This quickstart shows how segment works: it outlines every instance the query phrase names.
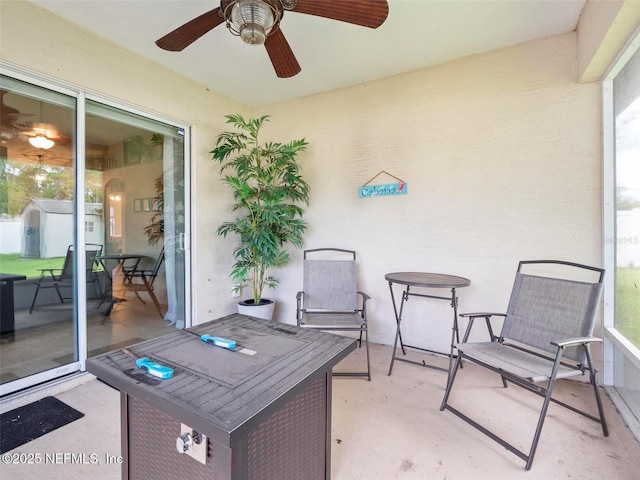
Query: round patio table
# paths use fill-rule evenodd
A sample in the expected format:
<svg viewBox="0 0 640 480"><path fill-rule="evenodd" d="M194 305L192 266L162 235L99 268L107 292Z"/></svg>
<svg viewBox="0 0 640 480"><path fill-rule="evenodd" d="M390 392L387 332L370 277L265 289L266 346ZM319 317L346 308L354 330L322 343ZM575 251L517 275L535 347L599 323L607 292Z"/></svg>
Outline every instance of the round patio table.
<svg viewBox="0 0 640 480"><path fill-rule="evenodd" d="M388 374L391 375L395 360L401 361L439 370L450 371L454 352L455 343L459 342L458 318L457 309L458 300L455 289L470 286L470 280L464 277L445 274L424 272L393 272L385 275L385 279L388 281L397 325L396 333L391 361ZM406 344L402 341L401 326L404 303L412 296L449 301L453 310L452 334L450 352L444 355L449 356L449 370L441 367L411 360L396 355L398 343L399 342L403 355L406 355L405 347L435 353L443 354L444 353ZM450 296L443 296L412 292L411 287L430 289L450 289ZM394 283L404 286L401 297L400 308L398 309L393 287Z"/></svg>

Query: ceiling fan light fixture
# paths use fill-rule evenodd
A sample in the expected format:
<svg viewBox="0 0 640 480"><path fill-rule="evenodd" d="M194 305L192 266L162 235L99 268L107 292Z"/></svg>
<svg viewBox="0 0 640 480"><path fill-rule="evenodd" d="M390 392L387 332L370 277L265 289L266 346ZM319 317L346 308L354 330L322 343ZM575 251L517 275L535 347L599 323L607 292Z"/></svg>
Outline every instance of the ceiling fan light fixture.
<svg viewBox="0 0 640 480"><path fill-rule="evenodd" d="M29 138L30 144L36 148L45 150L51 148L55 145L54 141L41 134L39 134L34 137Z"/></svg>
<svg viewBox="0 0 640 480"><path fill-rule="evenodd" d="M267 37L274 29L280 20L280 12L269 3L263 0L238 0L229 4L225 10L224 15L227 22L227 26L232 34L239 36L246 43L252 45L263 45Z"/></svg>

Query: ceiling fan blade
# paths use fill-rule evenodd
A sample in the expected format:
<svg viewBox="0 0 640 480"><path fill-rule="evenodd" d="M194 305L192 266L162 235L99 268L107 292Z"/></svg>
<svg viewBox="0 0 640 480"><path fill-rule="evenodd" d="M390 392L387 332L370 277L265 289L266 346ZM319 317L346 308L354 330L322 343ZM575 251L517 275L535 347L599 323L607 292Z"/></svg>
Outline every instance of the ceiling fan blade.
<svg viewBox="0 0 640 480"><path fill-rule="evenodd" d="M389 8L386 0L338 0L328 1L306 0L297 0L297 5L290 11L318 16L371 28L376 28L383 24L387 17Z"/></svg>
<svg viewBox="0 0 640 480"><path fill-rule="evenodd" d="M197 17L172 31L155 42L157 46L165 50L172 51L181 51L208 32L225 21L221 13L220 6Z"/></svg>
<svg viewBox="0 0 640 480"><path fill-rule="evenodd" d="M268 36L264 44L277 75L280 78L288 78L294 76L300 72L301 68L281 29L279 29Z"/></svg>

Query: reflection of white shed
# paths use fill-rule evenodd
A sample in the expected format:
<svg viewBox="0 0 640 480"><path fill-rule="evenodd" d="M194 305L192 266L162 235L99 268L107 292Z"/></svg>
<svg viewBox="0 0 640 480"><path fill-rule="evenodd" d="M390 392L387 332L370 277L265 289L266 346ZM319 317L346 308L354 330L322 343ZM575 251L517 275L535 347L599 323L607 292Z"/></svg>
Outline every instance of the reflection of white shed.
<svg viewBox="0 0 640 480"><path fill-rule="evenodd" d="M73 243L74 221L74 208L72 200L36 199L32 199L21 212L24 228L21 245L21 255L25 257L39 258L65 257L68 246ZM85 203L85 234L87 243L104 244L104 224L102 216L103 205L99 203Z"/></svg>

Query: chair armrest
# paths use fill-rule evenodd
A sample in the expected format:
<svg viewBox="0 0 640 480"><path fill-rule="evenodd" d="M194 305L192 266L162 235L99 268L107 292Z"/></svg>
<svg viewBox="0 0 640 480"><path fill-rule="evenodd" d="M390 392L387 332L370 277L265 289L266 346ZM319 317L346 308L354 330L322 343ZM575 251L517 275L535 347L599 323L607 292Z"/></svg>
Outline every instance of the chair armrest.
<svg viewBox="0 0 640 480"><path fill-rule="evenodd" d="M488 331L489 336L491 341L495 341L499 338L494 334L492 325L491 324L491 319L493 316L500 317L506 317L506 314L502 313L486 312L473 312L469 313L463 313L458 316L469 319L468 325L463 337L462 343L466 343L469 337L474 324L474 320L481 318L486 319L486 324Z"/></svg>
<svg viewBox="0 0 640 480"><path fill-rule="evenodd" d="M596 342L601 342L602 339L595 337L576 337L574 338L570 338L559 341L555 341L549 342L554 346L562 348L584 344Z"/></svg>
<svg viewBox="0 0 640 480"><path fill-rule="evenodd" d="M37 270L41 272L40 277L40 279L47 277L47 273L51 278L51 279L56 280L56 275L53 273L57 271L61 273L63 269L55 268L46 268L44 269L39 269Z"/></svg>
<svg viewBox="0 0 640 480"><path fill-rule="evenodd" d="M357 310L360 314L362 318L365 322L365 324L367 319L366 308L367 300L371 299L371 297L367 294L366 293L361 291L357 291L357 295L359 295L362 299L362 303L359 309Z"/></svg>
<svg viewBox="0 0 640 480"><path fill-rule="evenodd" d="M358 291L357 294L360 294L365 301L371 299L371 297L367 294L361 291Z"/></svg>
<svg viewBox="0 0 640 480"><path fill-rule="evenodd" d="M471 318L482 318L496 316L500 316L504 317L507 315L503 313L485 312L474 312L472 313L463 313L459 314L460 317Z"/></svg>
<svg viewBox="0 0 640 480"><path fill-rule="evenodd" d="M302 299L304 295L304 291L298 291L296 295L296 320L298 327L299 325L300 327L303 314L302 309Z"/></svg>

